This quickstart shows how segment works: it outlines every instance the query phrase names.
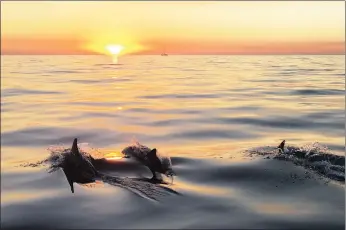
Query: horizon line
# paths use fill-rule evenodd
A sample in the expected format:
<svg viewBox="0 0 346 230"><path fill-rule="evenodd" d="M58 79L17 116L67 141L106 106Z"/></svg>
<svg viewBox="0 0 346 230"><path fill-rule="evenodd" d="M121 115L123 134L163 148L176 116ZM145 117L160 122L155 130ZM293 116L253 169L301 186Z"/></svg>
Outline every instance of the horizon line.
<svg viewBox="0 0 346 230"><path fill-rule="evenodd" d="M283 56L302 55L311 56L332 55L345 55L345 53L320 53L322 54L316 53L291 53L287 54L283 53L278 53L258 54L255 53L251 54L248 53L244 54L219 54L215 53L217 54L168 54L168 56L270 56L268 55L277 56ZM111 57L113 55L97 54L5 54L1 53L1 56L109 56ZM161 54L127 54L122 56L123 55L121 55L117 57L134 56L161 56Z"/></svg>

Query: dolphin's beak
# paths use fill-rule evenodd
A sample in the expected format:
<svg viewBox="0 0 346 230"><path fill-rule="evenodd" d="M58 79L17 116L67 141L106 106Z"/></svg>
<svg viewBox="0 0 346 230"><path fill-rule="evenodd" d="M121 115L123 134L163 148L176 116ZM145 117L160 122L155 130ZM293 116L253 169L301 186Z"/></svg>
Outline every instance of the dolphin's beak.
<svg viewBox="0 0 346 230"><path fill-rule="evenodd" d="M176 173L172 170L170 170L166 172L165 175L168 176L172 177L176 175Z"/></svg>
<svg viewBox="0 0 346 230"><path fill-rule="evenodd" d="M165 175L169 178L171 178L171 184L173 184L174 176L173 174L167 174Z"/></svg>
<svg viewBox="0 0 346 230"><path fill-rule="evenodd" d="M168 177L171 177L171 183L173 184L174 175L175 177L176 173L172 170L169 171L164 174Z"/></svg>

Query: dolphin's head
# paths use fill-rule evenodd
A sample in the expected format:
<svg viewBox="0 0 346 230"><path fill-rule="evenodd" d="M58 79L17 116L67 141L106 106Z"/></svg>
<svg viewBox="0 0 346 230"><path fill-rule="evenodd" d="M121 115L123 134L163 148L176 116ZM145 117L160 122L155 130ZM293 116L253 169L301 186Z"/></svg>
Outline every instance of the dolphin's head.
<svg viewBox="0 0 346 230"><path fill-rule="evenodd" d="M171 182L173 185L173 179L175 175L176 177L176 173L172 170L174 169L170 168L165 171L165 175L170 178L171 178Z"/></svg>
<svg viewBox="0 0 346 230"><path fill-rule="evenodd" d="M177 175L176 174L174 170L170 168L165 171L165 175L168 177L172 177Z"/></svg>

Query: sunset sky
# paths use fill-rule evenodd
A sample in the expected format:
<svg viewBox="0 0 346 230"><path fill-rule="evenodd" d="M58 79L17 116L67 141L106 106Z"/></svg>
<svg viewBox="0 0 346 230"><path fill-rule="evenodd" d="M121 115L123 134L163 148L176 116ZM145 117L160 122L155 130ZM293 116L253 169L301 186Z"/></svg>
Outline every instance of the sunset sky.
<svg viewBox="0 0 346 230"><path fill-rule="evenodd" d="M124 46L123 54L158 54L165 51L171 54L345 54L345 5L344 1L332 2L325 1L307 2L271 2L247 2L169 2L101 2L93 1L81 2L77 1L69 2L65 1L37 2L1 1L1 54L88 54L107 53L106 46L112 44L118 44Z"/></svg>

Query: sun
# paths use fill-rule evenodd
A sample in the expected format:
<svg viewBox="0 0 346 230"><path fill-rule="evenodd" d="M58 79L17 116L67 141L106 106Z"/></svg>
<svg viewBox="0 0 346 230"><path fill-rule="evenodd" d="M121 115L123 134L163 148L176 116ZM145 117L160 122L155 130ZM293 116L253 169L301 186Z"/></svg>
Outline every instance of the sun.
<svg viewBox="0 0 346 230"><path fill-rule="evenodd" d="M111 45L107 45L106 48L112 55L117 55L125 48L121 45L117 45L109 44Z"/></svg>

